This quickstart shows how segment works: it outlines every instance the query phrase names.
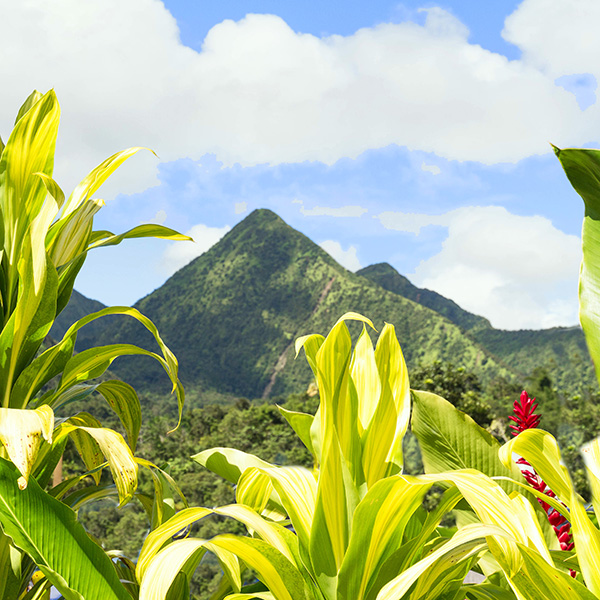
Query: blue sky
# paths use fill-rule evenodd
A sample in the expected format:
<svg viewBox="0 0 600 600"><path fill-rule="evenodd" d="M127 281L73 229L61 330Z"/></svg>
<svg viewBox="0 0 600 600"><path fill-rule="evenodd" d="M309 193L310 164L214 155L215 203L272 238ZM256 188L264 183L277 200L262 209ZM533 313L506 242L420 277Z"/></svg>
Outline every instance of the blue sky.
<svg viewBox="0 0 600 600"><path fill-rule="evenodd" d="M9 81L0 110L0 130L5 137L20 101L33 89L56 88L63 111L55 176L67 192L92 167L117 149L140 144L157 151L133 157L101 192L108 203L97 217L97 227L120 231L151 220L192 234L197 244L138 240L91 254L78 283L80 292L109 304L130 304L162 284L175 270L204 251L255 208L270 208L352 270L385 260L417 284L438 291L503 328L536 328L577 323L577 286L582 208L550 150L549 141L561 146L599 146L600 110L597 103L600 3L593 0L572 3L565 0L396 2L382 0L334 2L104 0L18 3L0 0L0 50L19 59L0 64L3 81ZM34 48L27 42L32 36L42 41Z"/></svg>

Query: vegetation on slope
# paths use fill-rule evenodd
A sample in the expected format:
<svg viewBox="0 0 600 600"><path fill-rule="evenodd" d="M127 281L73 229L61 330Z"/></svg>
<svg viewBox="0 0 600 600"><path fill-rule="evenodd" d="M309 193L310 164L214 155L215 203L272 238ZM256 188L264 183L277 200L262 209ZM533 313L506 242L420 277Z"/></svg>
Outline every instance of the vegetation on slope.
<svg viewBox="0 0 600 600"><path fill-rule="evenodd" d="M305 361L294 361L293 341L305 332L327 330L344 311L354 311L369 315L380 330L386 319L395 325L409 366L452 358L488 379L508 372L451 322L434 311L386 290L345 269L313 242L287 225L270 210L257 210L241 222L215 246L171 277L163 286L134 305L157 323L166 342L172 347L180 362L180 375L191 401L210 390L253 398L284 395L306 387L312 378ZM164 377L149 368L143 359L130 358L114 364L114 371L125 380L148 390L166 390ZM151 340L133 321L107 325L96 342L132 340L151 349Z"/></svg>

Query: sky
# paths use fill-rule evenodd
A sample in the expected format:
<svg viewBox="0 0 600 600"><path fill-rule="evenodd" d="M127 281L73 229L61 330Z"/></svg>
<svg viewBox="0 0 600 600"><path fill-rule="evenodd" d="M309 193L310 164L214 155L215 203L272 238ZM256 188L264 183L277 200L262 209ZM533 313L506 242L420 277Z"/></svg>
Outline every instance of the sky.
<svg viewBox="0 0 600 600"><path fill-rule="evenodd" d="M131 304L160 286L170 275L209 248L255 208L269 208L321 246L349 270L386 261L417 285L435 290L504 330L576 325L582 203L567 181L550 147L600 147L600 104L595 93L600 75L600 1L546 0L345 1L203 0L0 0L0 134L6 140L19 106L32 89L56 89L62 111L54 177L68 194L86 173L112 153L131 146L151 147L128 161L97 194L108 203L97 215L95 227L120 232L145 222L158 222L193 236L195 243L135 239L91 254L75 287L84 294L108 304Z"/></svg>

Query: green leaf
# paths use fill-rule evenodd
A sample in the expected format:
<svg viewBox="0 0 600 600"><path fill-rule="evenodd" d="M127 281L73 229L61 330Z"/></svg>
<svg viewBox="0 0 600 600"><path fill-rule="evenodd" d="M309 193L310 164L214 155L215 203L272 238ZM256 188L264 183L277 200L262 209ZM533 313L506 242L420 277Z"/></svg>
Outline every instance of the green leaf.
<svg viewBox="0 0 600 600"><path fill-rule="evenodd" d="M165 600L176 579L182 573L186 574L186 579L192 575L207 550L211 550L216 554L225 570L234 578L236 592L240 590L241 583L239 563L228 560L229 552L215 546L213 542L201 539L186 539L174 542L161 550L157 555L153 557L143 575L140 584L139 600Z"/></svg>
<svg viewBox="0 0 600 600"><path fill-rule="evenodd" d="M31 556L40 569L67 600L79 600L83 598L110 600L132 600L119 581L111 562L102 549L92 541L77 520L72 510L43 491L33 478L25 490L20 490L17 483L21 473L10 463L0 458L0 522L6 534L11 537L16 545Z"/></svg>
<svg viewBox="0 0 600 600"><path fill-rule="evenodd" d="M191 237L180 233L170 228L161 225L153 224L144 224L135 227L121 234L116 235L109 232L102 232L103 238L95 240L87 249L88 250L99 247L118 245L122 241L126 239L143 238L150 237L175 241L194 241Z"/></svg>
<svg viewBox="0 0 600 600"><path fill-rule="evenodd" d="M318 493L310 533L310 559L318 584L328 598L333 598L338 572L341 566L349 543L353 513L359 501L358 493L350 476L349 470L341 453L334 430L330 439L324 440L323 461L319 475Z"/></svg>
<svg viewBox="0 0 600 600"><path fill-rule="evenodd" d="M178 378L178 362L174 355L162 339L155 325L145 316L136 309L128 307L109 307L91 314L79 320L70 327L59 344L69 343L78 330L87 324L99 318L109 315L127 315L137 320L152 334L161 351L162 356L130 344L117 344L86 350L72 357L65 366L58 392L90 377L97 377L105 372L115 358L122 355L136 354L150 356L159 362L169 377L173 385L172 391L176 392L178 400L179 418L180 423L185 395L182 385Z"/></svg>
<svg viewBox="0 0 600 600"><path fill-rule="evenodd" d="M45 406L34 410L0 408L0 442L4 447L10 459L20 471L22 475L19 485L24 488L27 484L31 470L36 460L37 454L43 439L51 444L54 425L54 413L49 407Z"/></svg>
<svg viewBox="0 0 600 600"><path fill-rule="evenodd" d="M305 583L298 569L287 559L273 547L261 540L253 538L246 538L229 535L221 535L211 540L212 545L217 546L236 555L246 564L256 572L258 577L273 594L277 600L309 600L310 596Z"/></svg>
<svg viewBox="0 0 600 600"><path fill-rule="evenodd" d="M506 535L500 528L488 525L470 525L461 529L448 541L406 570L383 587L377 596L375 600L397 600L402 597L419 578L421 586L426 588L428 583L437 580L439 586L439 572L432 568L440 562L445 565L450 566L471 558L486 549L485 537L495 535ZM452 570L447 573L452 577Z"/></svg>
<svg viewBox="0 0 600 600"><path fill-rule="evenodd" d="M523 481L520 471L516 465L504 465L498 455L500 444L489 432L479 426L467 415L442 398L432 393L413 390L413 412L411 424L413 432L418 439L422 454L424 466L427 473L435 473L468 468L475 469L491 477L500 476ZM517 486L507 481L499 481L501 487L508 493L520 490Z"/></svg>
<svg viewBox="0 0 600 600"><path fill-rule="evenodd" d="M26 99L20 108L18 112L15 120L15 124L40 100L41 100L43 96L38 90L34 90Z"/></svg>
<svg viewBox="0 0 600 600"><path fill-rule="evenodd" d="M288 410L280 406L277 407L281 413L306 447L314 456L315 454L311 437L311 427L315 418L314 416L309 414Z"/></svg>
<svg viewBox="0 0 600 600"><path fill-rule="evenodd" d="M111 472L119 493L120 506L124 505L132 498L138 484L138 467L131 450L121 435L115 431L97 426L97 421L85 413L70 418L65 424L61 425L62 434L68 432L74 440L88 470L92 470L99 466L105 458L108 462ZM99 484L99 472L96 480Z"/></svg>
<svg viewBox="0 0 600 600"><path fill-rule="evenodd" d="M222 477L231 483L236 484L244 470L251 467L264 468L269 469L272 465L253 455L235 449L218 447L205 450L191 457L192 459L208 469L212 472Z"/></svg>
<svg viewBox="0 0 600 600"><path fill-rule="evenodd" d="M375 579L386 560L401 546L405 528L413 514L421 505L423 497L432 484L425 482L410 481L400 477L390 477L379 481L373 486L358 505L354 513L351 539L338 576L337 599L342 600L362 600L366 596L369 586Z"/></svg>
<svg viewBox="0 0 600 600"><path fill-rule="evenodd" d="M539 554L521 545L520 550L523 557L523 568L511 578L513 589L517 589L525 600L563 600L567 599L584 600L597 600L597 596L568 574L553 567L543 560Z"/></svg>
<svg viewBox="0 0 600 600"><path fill-rule="evenodd" d="M69 198L63 210L63 218L67 216L81 205L81 203L90 198L119 166L129 158L144 148L140 147L132 147L114 154L105 160L88 174L77 186Z"/></svg>
<svg viewBox="0 0 600 600"><path fill-rule="evenodd" d="M580 272L579 287L579 317L596 371L597 378L600 382L600 150L570 149L561 150L555 147L553 148L571 184L584 201L585 209L582 232L583 259Z"/></svg>
<svg viewBox="0 0 600 600"><path fill-rule="evenodd" d="M480 584L462 586L461 591L468 600L515 600L515 596L512 592L493 584L484 582Z"/></svg>
<svg viewBox="0 0 600 600"><path fill-rule="evenodd" d="M18 575L13 568L10 555L14 548L11 548L10 539L0 531L0 599L7 600L13 598L17 598L19 594L20 582Z"/></svg>
<svg viewBox="0 0 600 600"><path fill-rule="evenodd" d="M559 447L554 437L549 433L540 429L529 429L522 432L499 449L499 458L506 467L514 464L513 453L525 458L533 466L537 473L547 484L563 503L569 504L573 487L567 469L562 465Z"/></svg>
<svg viewBox="0 0 600 600"><path fill-rule="evenodd" d="M142 419L140 402L138 396L133 387L126 383L119 380L110 380L96 385L96 391L102 395L119 418L127 434L129 445L133 453L135 451Z"/></svg>

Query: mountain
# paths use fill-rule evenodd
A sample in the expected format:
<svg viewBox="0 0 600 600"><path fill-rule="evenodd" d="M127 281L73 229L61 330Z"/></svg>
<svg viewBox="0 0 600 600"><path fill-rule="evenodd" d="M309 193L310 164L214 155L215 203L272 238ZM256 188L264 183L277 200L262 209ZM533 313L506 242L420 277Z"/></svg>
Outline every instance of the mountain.
<svg viewBox="0 0 600 600"><path fill-rule="evenodd" d="M468 312L435 292L418 288L386 263L370 266L354 274L346 270L316 244L268 210L256 210L235 227L211 249L174 274L165 284L134 305L155 322L164 340L176 354L180 364L180 375L191 403L226 397L266 398L304 390L313 377L303 356L294 361L294 340L308 333L327 333L340 316L350 310L371 318L379 331L385 322L393 323L409 367L440 360L454 363L477 373L485 382L501 376L523 380L538 366L547 369L555 386L573 391L580 385L595 385L593 370L580 328L556 328L538 331L505 331L493 329L486 319ZM156 351L154 339L135 320L125 317L106 317L86 326L78 337L77 350L112 343L134 343ZM156 363L144 357L125 357L114 362L110 369L145 393L161 395L168 390L168 380ZM58 338L75 319L98 309L103 305L75 293L71 302L58 319L53 332ZM351 325L353 335L359 331L358 323Z"/></svg>
<svg viewBox="0 0 600 600"><path fill-rule="evenodd" d="M414 285L387 263L378 263L361 269L356 273L389 291L427 307L442 315L463 329L468 330L491 327L489 321L485 318L466 311L453 301L431 290L419 288Z"/></svg>
<svg viewBox="0 0 600 600"><path fill-rule="evenodd" d="M439 360L452 360L478 372L485 380L509 372L454 323L433 310L385 289L362 276L347 271L311 240L289 226L270 210L257 210L232 229L219 243L176 273L161 287L134 305L155 322L163 338L179 358L181 378L191 399L215 392L253 398L296 392L305 388L312 378L304 356L294 360L294 342L297 337L310 333L326 333L344 312L355 311L371 318L379 331L386 321L394 324L407 361L411 365ZM119 376L143 389L159 392L166 390L167 379L151 361L136 357L127 357L115 362L112 368ZM155 349L152 338L132 319L111 320L93 343L101 344L128 342ZM79 349L93 342L87 340Z"/></svg>
<svg viewBox="0 0 600 600"><path fill-rule="evenodd" d="M473 339L488 350L500 362L511 366L512 370L520 376L530 375L534 369L541 368L547 371L555 387L559 389L576 393L587 387L598 388L593 365L582 329L578 326L573 327L557 327L541 330L527 330L509 331L490 328L471 332Z"/></svg>
<svg viewBox="0 0 600 600"><path fill-rule="evenodd" d="M105 308L105 305L98 301L89 298L74 290L68 303L54 323L49 333L50 337L56 340L60 340L64 335L69 327L78 320L92 313ZM79 345L92 346L105 325L101 319L84 326L78 333L78 339Z"/></svg>
<svg viewBox="0 0 600 600"><path fill-rule="evenodd" d="M387 263L380 263L363 268L357 273L386 289L428 307L444 316L467 332L470 337L479 345L484 348L500 363L506 365L522 380L531 374L534 369L542 368L548 371L555 386L564 390L577 390L582 386L596 386L595 374L581 327L557 327L541 330L501 330L493 328L487 319L471 313L463 309L454 302L433 291L416 287Z"/></svg>

